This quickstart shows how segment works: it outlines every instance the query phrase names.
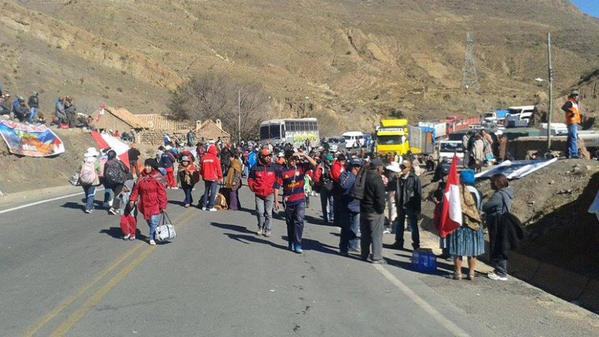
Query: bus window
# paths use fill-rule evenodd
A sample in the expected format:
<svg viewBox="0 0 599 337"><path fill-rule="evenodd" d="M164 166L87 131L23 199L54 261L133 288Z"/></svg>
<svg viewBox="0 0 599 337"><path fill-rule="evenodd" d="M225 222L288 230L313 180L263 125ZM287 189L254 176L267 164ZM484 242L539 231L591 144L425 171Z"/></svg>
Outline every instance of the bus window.
<svg viewBox="0 0 599 337"><path fill-rule="evenodd" d="M267 125L260 127L260 138L261 140L265 140L270 138L269 135L269 126Z"/></svg>
<svg viewBox="0 0 599 337"><path fill-rule="evenodd" d="M277 139L275 138L280 138L281 135L280 124L272 124L274 125L270 125L270 138Z"/></svg>

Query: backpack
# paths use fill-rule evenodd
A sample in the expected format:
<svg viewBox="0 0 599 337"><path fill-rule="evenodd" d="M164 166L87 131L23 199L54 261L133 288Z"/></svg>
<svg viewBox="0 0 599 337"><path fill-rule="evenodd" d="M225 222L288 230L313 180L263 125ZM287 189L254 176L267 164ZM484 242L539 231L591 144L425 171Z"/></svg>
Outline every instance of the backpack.
<svg viewBox="0 0 599 337"><path fill-rule="evenodd" d="M127 180L127 176L125 171L122 166L122 165L119 161L115 159L107 162L104 174L104 178L107 184L112 185L119 184L123 184Z"/></svg>
<svg viewBox="0 0 599 337"><path fill-rule="evenodd" d="M357 176L356 181L350 193L351 197L358 200L362 200L364 198L364 194L366 182L366 176L367 176L365 167L362 167Z"/></svg>
<svg viewBox="0 0 599 337"><path fill-rule="evenodd" d="M80 184L85 185L91 185L95 183L98 177L96 171L95 162L90 162L86 161L82 166L82 167L79 174L79 180Z"/></svg>

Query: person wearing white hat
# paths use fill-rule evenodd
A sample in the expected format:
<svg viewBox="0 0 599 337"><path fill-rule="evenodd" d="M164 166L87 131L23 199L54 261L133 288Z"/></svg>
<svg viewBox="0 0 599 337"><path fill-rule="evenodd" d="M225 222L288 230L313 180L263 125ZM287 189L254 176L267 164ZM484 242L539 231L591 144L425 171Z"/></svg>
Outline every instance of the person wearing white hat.
<svg viewBox="0 0 599 337"><path fill-rule="evenodd" d="M94 148L90 146L84 154L84 160L79 171L79 183L82 187L85 194L86 201L85 208L85 213L92 213L94 206L94 202L96 190L96 186L100 183L99 179L100 171L100 164L98 160L99 152Z"/></svg>

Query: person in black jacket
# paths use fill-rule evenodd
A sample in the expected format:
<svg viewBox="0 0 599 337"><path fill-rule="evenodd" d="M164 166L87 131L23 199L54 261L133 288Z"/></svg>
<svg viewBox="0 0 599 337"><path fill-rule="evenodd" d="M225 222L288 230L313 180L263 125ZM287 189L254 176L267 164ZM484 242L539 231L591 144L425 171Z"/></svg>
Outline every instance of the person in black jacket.
<svg viewBox="0 0 599 337"><path fill-rule="evenodd" d="M422 194L422 188L420 179L414 172L414 168L411 161L405 161L402 165L402 171L400 175L395 181L396 190L395 195L398 215L395 242L392 248L400 249L404 249L404 223L406 218L411 229L412 245L413 249L418 249L420 246L418 222L418 218L421 212Z"/></svg>
<svg viewBox="0 0 599 337"><path fill-rule="evenodd" d="M366 261L370 254L371 245L372 249L371 263L385 264L385 261L382 256L384 223L384 213L386 200L385 195L385 187L381 176L383 173L383 162L379 159L375 159L370 164L370 166L366 172L366 180L364 190L364 194L360 204L360 208L361 214L360 218L361 238L361 256L362 260Z"/></svg>

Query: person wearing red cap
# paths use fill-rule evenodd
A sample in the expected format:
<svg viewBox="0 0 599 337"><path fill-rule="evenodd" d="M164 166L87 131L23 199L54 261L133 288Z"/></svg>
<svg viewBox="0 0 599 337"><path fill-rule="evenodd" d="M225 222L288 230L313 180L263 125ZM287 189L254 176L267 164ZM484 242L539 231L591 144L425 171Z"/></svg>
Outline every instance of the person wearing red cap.
<svg viewBox="0 0 599 337"><path fill-rule="evenodd" d="M257 235L271 236L271 222L273 206L278 210L279 206L277 198L279 186L277 180L277 173L278 169L272 164L271 154L268 148L260 150L258 163L250 171L248 179L248 185L250 189L255 195L255 200L258 224Z"/></svg>

